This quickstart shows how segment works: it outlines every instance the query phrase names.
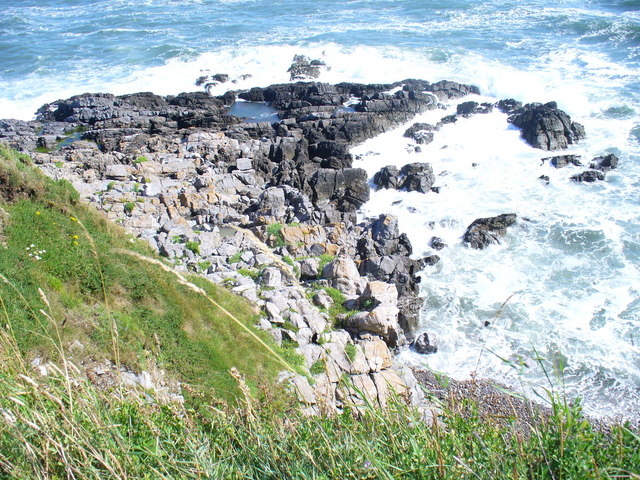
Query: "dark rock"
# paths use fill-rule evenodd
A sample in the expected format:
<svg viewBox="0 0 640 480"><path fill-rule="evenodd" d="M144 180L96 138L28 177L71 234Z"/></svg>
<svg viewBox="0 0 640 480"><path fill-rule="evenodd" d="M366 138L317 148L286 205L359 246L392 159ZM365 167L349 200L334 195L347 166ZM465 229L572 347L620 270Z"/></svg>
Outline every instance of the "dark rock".
<svg viewBox="0 0 640 480"><path fill-rule="evenodd" d="M415 191L423 193L428 193L435 182L435 177L431 165L427 163L412 163L402 167L400 171L401 176L403 176L400 188L409 191Z"/></svg>
<svg viewBox="0 0 640 480"><path fill-rule="evenodd" d="M414 140L419 144L428 144L432 142L434 138L434 134L432 132L436 130L436 127L430 124L424 123L415 123L409 128L404 132L404 137L410 138Z"/></svg>
<svg viewBox="0 0 640 480"><path fill-rule="evenodd" d="M324 159L328 159L333 158L337 160L341 166L337 168L350 168L352 165L352 157L349 153L347 145L330 140L324 140L315 145L310 145L309 150L309 158L318 157Z"/></svg>
<svg viewBox="0 0 640 480"><path fill-rule="evenodd" d="M413 333L418 328L419 322L419 314L424 302L424 299L413 295L404 295L399 298L398 303L399 314L398 315L398 321L400 326L404 332L408 341L413 341Z"/></svg>
<svg viewBox="0 0 640 480"><path fill-rule="evenodd" d="M493 109L493 105L488 103L484 103L480 104L474 101L467 101L469 102L464 102L458 105L456 110L457 114L463 116L467 117L473 114L483 114L490 113Z"/></svg>
<svg viewBox="0 0 640 480"><path fill-rule="evenodd" d="M444 80L430 85L425 88L426 91L433 92L439 100L449 100L463 97L472 94L480 94L480 90L476 86L461 84L454 82Z"/></svg>
<svg viewBox="0 0 640 480"><path fill-rule="evenodd" d="M430 239L429 244L430 247L438 251L443 249L448 246L447 245L444 241L443 239L434 236Z"/></svg>
<svg viewBox="0 0 640 480"><path fill-rule="evenodd" d="M418 273L424 266L422 262L418 260L414 260L402 255L390 255L378 257L371 256L361 260L359 267L360 274L378 280L388 283L392 283L396 285L399 295L410 295L418 293L419 283L421 279Z"/></svg>
<svg viewBox="0 0 640 480"><path fill-rule="evenodd" d="M321 69L323 68L327 69L326 63L320 60L312 60L304 55L294 55L293 62L287 71L290 73L290 78L292 81L297 80L314 79L320 77Z"/></svg>
<svg viewBox="0 0 640 480"><path fill-rule="evenodd" d="M593 170L588 170L578 174L571 177L571 180L577 182L586 182L590 183L592 182L601 181L605 179L605 173L601 171Z"/></svg>
<svg viewBox="0 0 640 480"><path fill-rule="evenodd" d="M496 105L499 110L504 113L508 114L513 112L522 108L522 102L517 101L513 99L504 99L499 101Z"/></svg>
<svg viewBox="0 0 640 480"><path fill-rule="evenodd" d="M348 168L340 170L327 169L321 168L312 177L310 183L313 193L313 202L316 206L320 206L334 200L337 204L338 210L343 212L354 211L361 207L369 198L370 194L367 174L365 170L357 168Z"/></svg>
<svg viewBox="0 0 640 480"><path fill-rule="evenodd" d="M447 115L449 116L442 117L438 123L437 123L436 127L439 128L444 125L454 123L456 123L458 119L457 115Z"/></svg>
<svg viewBox="0 0 640 480"><path fill-rule="evenodd" d="M507 228L515 223L517 217L516 214L502 214L496 217L480 218L475 220L467 229L463 237L463 241L469 244L471 248L478 249L484 249L489 245L495 243L500 243L500 238L504 237Z"/></svg>
<svg viewBox="0 0 640 480"><path fill-rule="evenodd" d="M590 165L591 169L606 171L613 169L617 167L619 161L618 157L614 154L607 154L609 155L595 157Z"/></svg>
<svg viewBox="0 0 640 480"><path fill-rule="evenodd" d="M561 168L571 164L571 165L580 166L582 165L580 161L581 156L577 155L559 155L561 156L547 157L542 159L542 162L549 161L551 165L557 168Z"/></svg>
<svg viewBox="0 0 640 480"><path fill-rule="evenodd" d="M397 217L390 215L381 214L370 226L371 239L373 240L376 253L381 256L394 254L411 255L412 249L410 242L405 234L400 234L398 226Z"/></svg>
<svg viewBox="0 0 640 480"><path fill-rule="evenodd" d="M537 178L549 186L550 180L549 176L543 175Z"/></svg>
<svg viewBox="0 0 640 480"><path fill-rule="evenodd" d="M508 117L508 121L522 130L522 136L531 146L544 150L554 150L565 149L570 145L577 142L585 137L585 132L582 125L573 121L566 113L558 109L556 102L550 102L544 105L539 103L527 104L522 108L515 111Z"/></svg>
<svg viewBox="0 0 640 480"><path fill-rule="evenodd" d="M373 183L376 185L377 189L385 188L386 189L398 189L400 171L397 167L393 166L386 166L376 173L373 178Z"/></svg>
<svg viewBox="0 0 640 480"><path fill-rule="evenodd" d="M437 255L428 255L430 256L423 257L420 261L422 266L432 266L436 264L440 261L440 257Z"/></svg>
<svg viewBox="0 0 640 480"><path fill-rule="evenodd" d="M437 346L431 344L428 334L426 332L421 334L416 338L412 344L413 348L420 354L429 354L436 353L438 350Z"/></svg>

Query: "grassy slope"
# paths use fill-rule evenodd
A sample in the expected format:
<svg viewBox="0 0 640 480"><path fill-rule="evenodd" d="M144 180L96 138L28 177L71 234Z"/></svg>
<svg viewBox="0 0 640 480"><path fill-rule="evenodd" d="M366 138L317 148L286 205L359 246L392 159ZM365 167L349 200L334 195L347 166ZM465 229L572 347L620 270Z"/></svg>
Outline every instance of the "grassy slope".
<svg viewBox="0 0 640 480"><path fill-rule="evenodd" d="M228 400L238 395L236 383L227 371L234 366L255 384L260 379L271 379L283 366L251 337L203 296L179 284L176 277L155 265L118 252L122 248L155 258L145 242L135 241L120 228L80 202L77 193L67 181L51 181L30 165L30 159L0 145L0 205L4 211L0 236L0 272L10 283L0 282L0 296L20 349L47 359L59 355L50 339L57 338L56 325L65 347L78 360L86 357L119 359L124 364L135 369L145 368L148 362L156 362L186 382L205 391L213 389L217 398ZM202 279L194 279L210 296L246 324L250 325L255 314L247 301ZM37 289L43 289L51 306L50 319L38 311L48 310ZM113 352L113 320L117 328L119 354ZM82 350L68 348L76 339L83 345Z"/></svg>
<svg viewBox="0 0 640 480"><path fill-rule="evenodd" d="M359 420L348 413L334 418L308 418L294 409L284 415L270 396L259 402L242 383L225 373L233 365L249 376L272 375L281 366L201 296L178 284L175 276L147 262L114 252L114 248L125 248L149 255L146 245L130 241L122 231L82 205L68 184L51 182L28 166L29 161L0 146L0 193L5 199L0 243L0 271L11 283L0 282L0 315L3 319L0 329L0 478L170 478L356 478L471 478L486 479L545 478L554 479L635 478L640 469L640 437L626 428L615 428L608 437L596 431L581 417L579 408L554 399L552 416L523 431L513 431L508 421L479 420L472 406L443 407L443 426L426 426L408 407L393 403L385 413L370 407ZM119 391L101 391L71 371L57 345L68 345L78 337L85 346L84 354L111 355L112 345L111 319L116 319L121 358L134 366L156 361L192 383L214 388L216 398L232 398L240 391L243 399L237 406L211 410L207 417L177 406L161 406ZM211 285L198 281L216 299L250 324L251 310L245 302ZM37 379L27 362L34 350L57 361L64 371ZM50 309L36 289L45 289ZM28 254L45 249L39 261Z"/></svg>

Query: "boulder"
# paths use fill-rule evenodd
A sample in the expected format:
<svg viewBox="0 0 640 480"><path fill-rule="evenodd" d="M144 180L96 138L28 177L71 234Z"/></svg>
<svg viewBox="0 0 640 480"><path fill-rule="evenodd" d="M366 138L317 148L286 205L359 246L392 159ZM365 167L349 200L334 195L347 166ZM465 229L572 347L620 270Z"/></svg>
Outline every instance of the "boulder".
<svg viewBox="0 0 640 480"><path fill-rule="evenodd" d="M358 335L365 333L371 333L379 336L391 347L395 347L404 343L404 335L398 323L398 315L399 311L396 305L386 303L378 306L369 312L360 312L346 319L345 326L346 329Z"/></svg>
<svg viewBox="0 0 640 480"><path fill-rule="evenodd" d="M262 271L260 283L265 287L272 287L270 288L280 287L282 284L282 276L281 272L278 268L274 267L267 267Z"/></svg>
<svg viewBox="0 0 640 480"><path fill-rule="evenodd" d="M508 117L508 121L522 130L522 136L526 142L535 148L546 150L556 150L565 149L570 145L574 144L585 137L584 127L580 124L572 121L569 115L558 109L556 102L550 102L546 104L535 103L529 104L515 111Z"/></svg>
<svg viewBox="0 0 640 480"><path fill-rule="evenodd" d="M592 159L592 163L590 164L590 168L595 170L606 171L613 169L617 167L619 161L618 157L614 154L609 154L604 156L599 156Z"/></svg>
<svg viewBox="0 0 640 480"><path fill-rule="evenodd" d="M419 144L428 144L432 142L434 138L433 132L438 129L431 124L423 123L415 123L404 132L403 136L414 140Z"/></svg>
<svg viewBox="0 0 640 480"><path fill-rule="evenodd" d="M427 163L413 163L404 166L401 168L400 173L403 177L400 188L409 191L416 191L422 193L428 193L435 182L435 177L431 165Z"/></svg>
<svg viewBox="0 0 640 480"><path fill-rule="evenodd" d="M375 174L373 178L373 182L378 189L384 188L385 189L398 189L400 172L398 168L394 166L385 166Z"/></svg>
<svg viewBox="0 0 640 480"><path fill-rule="evenodd" d="M506 229L515 223L517 218L516 214L502 214L495 217L481 218L475 220L467 229L463 237L463 241L468 244L471 248L478 249L483 249L494 243L500 243L500 239L506 235Z"/></svg>
<svg viewBox="0 0 640 480"><path fill-rule="evenodd" d="M480 103L473 101L468 101L457 105L456 113L464 117L467 117L473 114L483 114L490 113L493 109L493 105L488 103Z"/></svg>
<svg viewBox="0 0 640 480"><path fill-rule="evenodd" d="M367 172L363 169L357 168L347 168L339 170L321 168L317 170L311 179L310 183L313 193L313 203L320 207L330 202L335 202L339 211L344 212L352 212L358 209L369 200L370 195Z"/></svg>
<svg viewBox="0 0 640 480"><path fill-rule="evenodd" d="M398 297L398 292L396 286L393 284L387 283L380 281L370 281L368 283L359 299L360 305L369 304L375 307L382 304L391 305L397 307Z"/></svg>
<svg viewBox="0 0 640 480"><path fill-rule="evenodd" d="M369 225L371 237L375 251L379 255L405 254L409 256L412 252L411 244L406 234L400 234L398 224L397 217L386 214L381 214L378 218Z"/></svg>
<svg viewBox="0 0 640 480"><path fill-rule="evenodd" d="M325 266L322 272L322 278L326 279L331 281L331 285L347 295L356 295L360 290L360 275L357 267L353 260L349 258L337 258Z"/></svg>
<svg viewBox="0 0 640 480"><path fill-rule="evenodd" d="M383 369L391 368L392 363L392 355L387 345L383 340L374 338L374 339L365 340L360 343L370 370L372 372L377 372Z"/></svg>
<svg viewBox="0 0 640 480"><path fill-rule="evenodd" d="M430 343L429 335L426 332L421 334L416 338L412 344L413 348L420 354L429 354L436 353L438 349L436 345Z"/></svg>
<svg viewBox="0 0 640 480"><path fill-rule="evenodd" d="M443 239L435 236L431 238L429 242L429 246L435 250L441 250L448 246L447 245Z"/></svg>
<svg viewBox="0 0 640 480"><path fill-rule="evenodd" d="M509 114L522 108L522 102L517 101L514 99L504 99L497 102L496 106L501 112Z"/></svg>

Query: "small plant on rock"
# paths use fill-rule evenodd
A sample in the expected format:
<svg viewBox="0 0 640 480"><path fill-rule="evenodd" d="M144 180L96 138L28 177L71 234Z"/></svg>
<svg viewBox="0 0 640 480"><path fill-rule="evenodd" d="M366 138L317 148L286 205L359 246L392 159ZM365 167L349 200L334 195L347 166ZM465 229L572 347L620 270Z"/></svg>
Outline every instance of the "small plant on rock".
<svg viewBox="0 0 640 480"><path fill-rule="evenodd" d="M196 241L187 241L185 244L185 248L195 254L198 255L200 254L200 243Z"/></svg>

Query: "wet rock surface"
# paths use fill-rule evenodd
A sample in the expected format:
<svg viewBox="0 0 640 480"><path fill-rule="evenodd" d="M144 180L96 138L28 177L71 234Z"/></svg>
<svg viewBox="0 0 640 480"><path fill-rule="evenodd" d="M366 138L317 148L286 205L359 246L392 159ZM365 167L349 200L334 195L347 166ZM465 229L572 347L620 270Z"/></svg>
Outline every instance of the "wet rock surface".
<svg viewBox="0 0 640 480"><path fill-rule="evenodd" d="M463 237L463 241L468 244L471 248L478 249L483 249L492 244L500 243L501 238L505 236L507 228L515 223L517 218L516 214L511 213L509 214L502 214L494 217L480 218L473 221L467 229Z"/></svg>
<svg viewBox="0 0 640 480"><path fill-rule="evenodd" d="M574 144L585 137L584 127L580 124L572 121L570 117L563 111L557 108L556 102L550 102L545 104L535 103L528 104L523 107L513 110L508 121L522 130L522 137L531 146L544 150L556 150L565 149L570 145Z"/></svg>

